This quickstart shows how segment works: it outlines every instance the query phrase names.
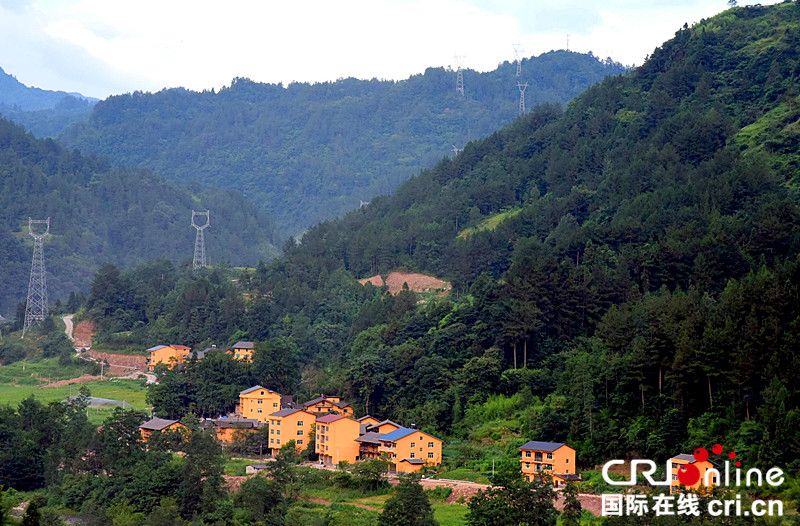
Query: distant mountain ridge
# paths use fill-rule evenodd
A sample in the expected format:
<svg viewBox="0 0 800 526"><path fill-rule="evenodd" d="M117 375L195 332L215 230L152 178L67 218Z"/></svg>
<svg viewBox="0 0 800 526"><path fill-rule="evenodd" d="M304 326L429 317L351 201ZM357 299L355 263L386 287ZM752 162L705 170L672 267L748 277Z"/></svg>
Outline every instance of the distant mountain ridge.
<svg viewBox="0 0 800 526"><path fill-rule="evenodd" d="M624 72L624 66L589 55L557 50L522 61L522 75L517 79L515 64L506 62L487 74L464 69L464 96L456 92L456 71L436 67L402 81L358 80L351 78L317 84L293 83L287 86L261 83L239 78L220 91L195 92L183 89L112 96L96 105L89 120L70 128L60 138L68 147L107 157L122 165L148 167L166 178L240 190L276 219L283 234L295 234L320 221L337 217L377 195L390 193L403 181L473 140L488 135L514 119L518 115L519 97L518 82L529 84L525 94L527 107L546 102L564 104L588 87L606 77Z"/></svg>
<svg viewBox="0 0 800 526"><path fill-rule="evenodd" d="M80 93L48 90L27 86L18 81L16 77L7 73L0 67L0 114L22 125L37 136L57 136L69 125L87 118L93 107L99 99L84 96Z"/></svg>

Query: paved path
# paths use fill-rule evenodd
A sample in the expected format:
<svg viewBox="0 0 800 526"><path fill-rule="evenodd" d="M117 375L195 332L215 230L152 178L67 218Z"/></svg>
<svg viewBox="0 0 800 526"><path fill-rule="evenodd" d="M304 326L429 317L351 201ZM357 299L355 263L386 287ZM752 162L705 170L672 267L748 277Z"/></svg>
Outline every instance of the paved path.
<svg viewBox="0 0 800 526"><path fill-rule="evenodd" d="M73 331L74 331L73 320L74 315L70 315L62 316L62 320L64 321L65 325L65 331L66 335L70 340L74 342Z"/></svg>

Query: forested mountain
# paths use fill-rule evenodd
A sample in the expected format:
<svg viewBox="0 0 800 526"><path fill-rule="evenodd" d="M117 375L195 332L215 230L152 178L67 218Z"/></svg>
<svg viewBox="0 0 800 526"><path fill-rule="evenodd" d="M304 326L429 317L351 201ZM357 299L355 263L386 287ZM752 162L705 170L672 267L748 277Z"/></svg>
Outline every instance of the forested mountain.
<svg viewBox="0 0 800 526"><path fill-rule="evenodd" d="M776 6L735 8L679 31L634 72L608 79L577 97L565 110L548 104L403 184L393 196L376 199L362 209L310 229L299 244L288 243L283 257L229 283L219 271L174 286L165 303L156 297L124 308L107 308L119 294L107 292L111 268L96 277L88 310L107 315L108 331L134 328L138 337L198 344L260 339L253 366L231 363L225 356L165 373L150 397L160 415L175 417L190 411L206 414L230 409L224 389L260 378L261 383L299 395L333 391L348 396L369 413L415 423L439 434L502 447L511 458L525 439L567 441L576 448L582 466L629 455L660 459L714 443L733 444L744 466L781 466L796 476L800 470L800 356L800 237L797 186L800 56L800 3L788 2ZM447 299L428 298L421 305L409 290L392 297L355 279L402 267L453 280L455 292ZM204 311L218 313L222 297L230 307L214 328L202 323ZM462 462L473 462L483 454L465 445L450 452ZM132 273L125 277L130 297L148 296Z"/></svg>
<svg viewBox="0 0 800 526"><path fill-rule="evenodd" d="M13 76L5 72L0 67L0 115L22 125L37 136L48 136L55 137L71 124L86 119L97 99L89 98L77 93L45 90L38 88L25 86Z"/></svg>
<svg viewBox="0 0 800 526"><path fill-rule="evenodd" d="M488 135L518 116L519 82L527 82L526 101L529 107L543 102L564 103L606 76L622 73L622 65L583 54L559 51L523 60L521 77L515 77L516 66L507 62L487 74L464 69L464 97L456 92L456 72L436 67L402 81L357 80L351 78L318 84L294 83L287 85L262 84L238 77L227 89L199 93L181 89L113 96L97 104L88 122L66 131L60 139L67 145L89 153L105 155L122 165L149 167L163 177L240 190L275 219L283 233L294 234L319 221L341 215L377 195L389 193L412 174L450 154L454 145L460 148L468 141Z"/></svg>
<svg viewBox="0 0 800 526"><path fill-rule="evenodd" d="M188 189L162 179L143 169L114 168L107 160L81 156L78 152L66 150L50 139L36 139L11 122L0 119L0 284L0 313L10 316L16 303L26 298L33 240L28 235L27 217L39 219L51 218L51 236L45 241L45 256L48 273L47 279L51 302L77 290L87 290L92 276L101 263L109 261L126 266L150 258L163 257L178 262L192 257L195 232L190 224L191 210L211 209L211 227L206 230L207 251L211 261L253 265L274 255L274 225L238 194L228 191Z"/></svg>

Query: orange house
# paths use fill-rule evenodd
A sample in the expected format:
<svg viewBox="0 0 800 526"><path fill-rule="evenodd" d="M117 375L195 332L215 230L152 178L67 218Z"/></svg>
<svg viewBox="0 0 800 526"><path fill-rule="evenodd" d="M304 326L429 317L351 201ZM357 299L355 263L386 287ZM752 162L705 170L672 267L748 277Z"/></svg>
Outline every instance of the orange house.
<svg viewBox="0 0 800 526"><path fill-rule="evenodd" d="M240 341L233 345L232 349L225 352L229 354L232 354L235 359L252 363L253 359L253 354L255 343L246 341Z"/></svg>
<svg viewBox="0 0 800 526"><path fill-rule="evenodd" d="M140 425L139 427L142 439L145 442L149 441L154 433L160 433L165 431L176 430L182 428L186 428L178 421L159 418L154 418Z"/></svg>
<svg viewBox="0 0 800 526"><path fill-rule="evenodd" d="M313 414L301 409L283 409L269 415L270 448L275 455L280 448L291 440L295 440L296 450L299 452L307 449L310 433L316 418Z"/></svg>
<svg viewBox="0 0 800 526"><path fill-rule="evenodd" d="M359 456L359 444L356 440L360 435L360 423L356 420L343 415L332 414L316 418L316 452L323 463L330 464L337 464L342 461L353 463L357 461Z"/></svg>
<svg viewBox="0 0 800 526"><path fill-rule="evenodd" d="M183 362L191 351L191 348L183 345L174 345L158 345L151 348L147 349L148 354L147 365L150 372L153 372L155 367L159 363L164 363L168 364L171 370L175 365Z"/></svg>
<svg viewBox="0 0 800 526"><path fill-rule="evenodd" d="M519 448L521 452L521 469L523 474L528 481L532 481L536 475L547 473L553 477L553 485L557 488L563 487L569 480L578 480L575 464L575 449L562 443L558 443L534 441L530 441Z"/></svg>
<svg viewBox="0 0 800 526"><path fill-rule="evenodd" d="M252 418L262 422L268 422L269 415L281 409L281 395L276 392L258 385L240 392L239 403L237 407L237 413L246 418Z"/></svg>
<svg viewBox="0 0 800 526"><path fill-rule="evenodd" d="M305 410L318 415L332 413L347 416L352 416L354 413L352 406L346 403L342 402L340 397L336 396L327 396L323 394L321 396L303 403L302 405Z"/></svg>
<svg viewBox="0 0 800 526"><path fill-rule="evenodd" d="M442 458L442 449L443 441L429 434L419 430L402 427L377 437L381 444L379 451L381 456L385 456L393 463L389 471L404 472L417 472L425 465L440 465Z"/></svg>
<svg viewBox="0 0 800 526"><path fill-rule="evenodd" d="M672 494L677 492L681 486L681 484L678 479L678 473L686 464L694 464L698 469L700 474L700 478L696 484L688 487L690 490L702 492L701 488L712 487L718 485L720 476L718 472L708 474L709 483L705 485L706 476L706 472L712 469L717 470L717 466L709 460L701 462L695 462L694 456L690 454L679 454L669 460L672 462L670 492Z"/></svg>
<svg viewBox="0 0 800 526"><path fill-rule="evenodd" d="M255 419L239 418L223 418L210 421L218 440L224 444L233 444L237 434L256 432L261 427L262 423Z"/></svg>

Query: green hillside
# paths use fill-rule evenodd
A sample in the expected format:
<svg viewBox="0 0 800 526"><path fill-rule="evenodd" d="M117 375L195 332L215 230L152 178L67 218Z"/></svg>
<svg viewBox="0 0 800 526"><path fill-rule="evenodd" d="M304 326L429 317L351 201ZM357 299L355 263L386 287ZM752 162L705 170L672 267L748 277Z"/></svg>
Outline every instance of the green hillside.
<svg viewBox="0 0 800 526"><path fill-rule="evenodd" d="M253 366L208 361L165 373L149 398L161 416L179 417L194 407L210 413L228 410L233 403L224 390L254 382L302 397L326 391L342 394L361 411L414 424L448 438L448 469L487 469L495 455L514 459L525 440L565 441L576 447L580 466L591 466L610 458L665 458L715 443L728 444L746 466L781 466L794 476L800 474L800 393L796 380L800 370L796 346L800 338L800 231L791 135L800 62L800 4L789 2L775 6L735 8L678 32L635 71L606 80L577 97L565 111L547 104L484 140L469 143L462 154L412 178L396 192L342 218L312 227L297 244L287 243L284 256L236 279L237 291L217 277L179 285L165 296L173 299L158 320L139 326L138 334L162 339L165 333L187 342L258 340ZM411 291L392 296L355 280L398 268L429 273L454 283L452 295L421 304ZM246 303L214 333L191 314L205 291L208 306L237 297ZM88 307L106 306L114 296L98 285ZM134 318L147 304L114 312L112 322Z"/></svg>
<svg viewBox="0 0 800 526"><path fill-rule="evenodd" d="M623 72L623 66L588 55L559 51L524 60L520 78L515 77L515 66L506 62L490 73L464 70L465 97L455 93L456 72L436 67L402 81L358 80L352 78L317 84L292 83L288 86L256 83L239 77L227 89L199 93L181 89L113 96L97 104L87 124L74 127L60 137L65 144L89 153L105 155L122 165L148 167L163 177L240 190L276 220L282 232L293 235L320 221L341 215L376 195L389 193L420 168L428 167L470 140L488 135L518 115L518 81L529 83L525 98L529 107L543 102L564 103L604 77Z"/></svg>
<svg viewBox="0 0 800 526"><path fill-rule="evenodd" d="M36 139L9 121L0 120L0 275L0 312L8 318L13 314L15 305L26 298L33 240L28 235L27 218L51 219L51 235L44 244L48 286L51 303L77 290L87 291L92 276L101 263L109 261L125 266L147 259L163 257L178 262L192 258L195 233L190 224L191 210L212 210L211 226L206 232L207 252L211 262L254 265L275 255L273 224L239 195L229 191L191 190L159 178L146 170L112 167L108 161L82 156L77 152L66 150L51 140Z"/></svg>

